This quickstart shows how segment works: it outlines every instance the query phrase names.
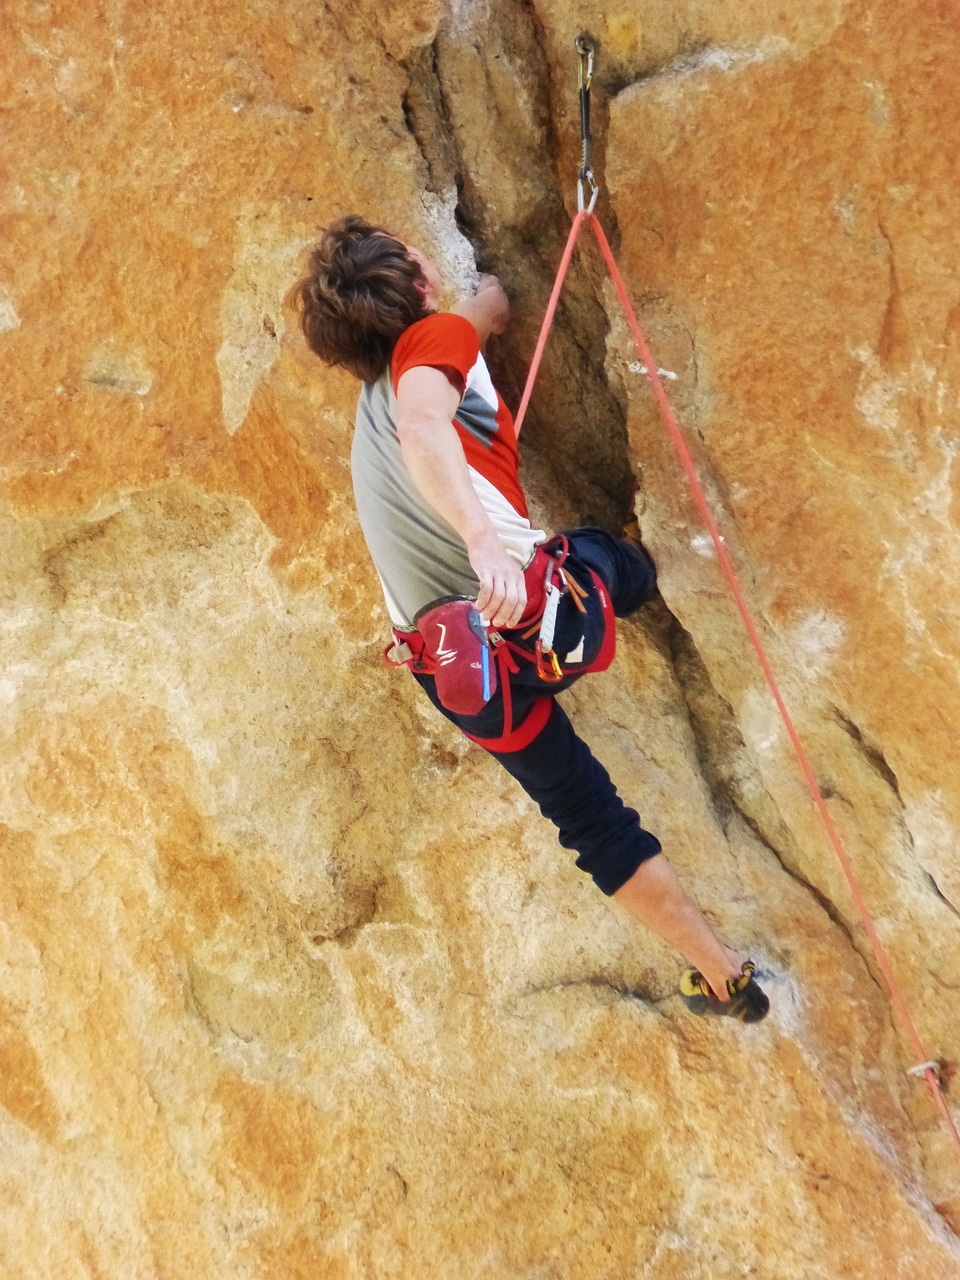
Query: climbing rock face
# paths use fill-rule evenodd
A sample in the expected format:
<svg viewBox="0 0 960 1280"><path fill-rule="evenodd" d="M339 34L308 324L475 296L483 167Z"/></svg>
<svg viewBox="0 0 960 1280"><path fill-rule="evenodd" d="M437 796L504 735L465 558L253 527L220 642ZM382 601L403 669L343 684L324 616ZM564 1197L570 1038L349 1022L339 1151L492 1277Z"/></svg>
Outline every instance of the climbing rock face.
<svg viewBox="0 0 960 1280"><path fill-rule="evenodd" d="M379 666L387 620L354 516L347 459L357 387L306 350L288 299L320 226L357 210L435 255L456 297L484 270L501 274L514 300L514 326L489 359L515 405L574 207L579 147L574 36L586 29L599 42L592 110L601 215L789 708L931 1059L957 1056L960 786L953 766L958 694L960 332L956 11L946 3L822 0L804 5L435 0L414 6L360 2L75 7L10 0L1 18L5 56L0 315L4 411L0 451L0 1270L5 1277L332 1278L448 1276L574 1280L960 1276L960 1168L900 1024L748 643L587 229L567 286L525 432L525 481L544 526L623 519L632 490L664 598L621 630L616 666L564 695L567 709L725 937L758 960L773 1005L756 1027L694 1020L676 998L679 959L598 895L512 780L438 718L410 681Z"/></svg>

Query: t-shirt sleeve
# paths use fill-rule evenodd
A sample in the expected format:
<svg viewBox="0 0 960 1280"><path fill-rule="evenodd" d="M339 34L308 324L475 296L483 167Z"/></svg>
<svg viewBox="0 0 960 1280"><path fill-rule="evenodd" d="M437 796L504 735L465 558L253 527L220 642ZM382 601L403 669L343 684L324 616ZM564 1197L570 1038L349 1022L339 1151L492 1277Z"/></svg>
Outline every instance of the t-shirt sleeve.
<svg viewBox="0 0 960 1280"><path fill-rule="evenodd" d="M478 334L472 323L464 317L449 313L439 313L427 317L411 326L402 334L395 347L391 362L391 377L395 393L402 374L413 368L425 366L440 369L463 394L468 376L480 354Z"/></svg>

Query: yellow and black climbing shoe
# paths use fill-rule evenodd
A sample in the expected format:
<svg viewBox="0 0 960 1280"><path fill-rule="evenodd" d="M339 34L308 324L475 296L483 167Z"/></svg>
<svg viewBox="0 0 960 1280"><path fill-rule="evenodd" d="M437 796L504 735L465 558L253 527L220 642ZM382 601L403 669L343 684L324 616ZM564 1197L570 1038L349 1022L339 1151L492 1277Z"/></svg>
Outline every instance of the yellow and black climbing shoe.
<svg viewBox="0 0 960 1280"><path fill-rule="evenodd" d="M680 986L681 997L689 1010L698 1015L712 1015L730 1017L746 1022L758 1022L765 1017L769 1009L769 999L755 980L755 966L751 960L742 965L742 972L739 977L728 979L727 986L729 1001L723 1002L716 996L703 976L695 969L685 970L681 977Z"/></svg>

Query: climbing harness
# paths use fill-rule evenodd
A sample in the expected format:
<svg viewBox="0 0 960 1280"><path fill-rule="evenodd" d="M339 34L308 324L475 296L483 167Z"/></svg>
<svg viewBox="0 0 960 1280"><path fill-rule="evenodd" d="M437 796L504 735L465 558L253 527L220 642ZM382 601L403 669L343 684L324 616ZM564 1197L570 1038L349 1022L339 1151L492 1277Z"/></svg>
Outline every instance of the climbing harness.
<svg viewBox="0 0 960 1280"><path fill-rule="evenodd" d="M889 958L879 938L848 855L828 809L808 755L794 725L725 544L717 526L654 360L635 314L626 287L600 223L593 212L599 188L590 166L589 97L595 50L589 38L580 35L574 43L578 54L582 152L578 179L578 208L562 256L515 421L517 434L522 426L577 239L585 223L589 224L608 269L666 429L692 491L696 506L713 544L717 560L729 588L809 790L816 811L850 890L851 896L917 1063L907 1073L925 1079L952 1145L960 1154L960 1138L942 1089L943 1066L926 1052ZM585 202L584 183L590 186L590 203Z"/></svg>
<svg viewBox="0 0 960 1280"><path fill-rule="evenodd" d="M519 674L521 662L530 664L543 684L554 687L565 680L606 670L615 658L616 630L612 601L603 580L591 569L589 585L582 585L567 565L571 547L566 535L559 534L538 546L524 573L529 603L519 626L510 630L488 629L487 636L492 663L488 684L491 692L502 691L503 733L492 739L466 735L491 750L516 750L530 742L546 721L550 698L545 696L545 708L534 703L535 717L528 715L519 726L514 724L512 691L509 676ZM422 623L435 615L450 624L446 611L469 602L453 597L444 597L425 606L418 614L416 630L392 629L393 640L382 653L387 667L406 667L415 675L435 677L437 697L445 707L459 714L477 714L486 698L469 708L465 702L453 702L443 686L452 687L458 699L463 697L464 678L470 675L461 668L459 679L453 666L445 668L438 647L426 640ZM586 618L591 594L599 607L600 641L584 660L575 661L570 653L561 658L554 649L560 601L568 596L576 612ZM489 653L478 646L478 661ZM460 647L465 653L468 647L461 638Z"/></svg>

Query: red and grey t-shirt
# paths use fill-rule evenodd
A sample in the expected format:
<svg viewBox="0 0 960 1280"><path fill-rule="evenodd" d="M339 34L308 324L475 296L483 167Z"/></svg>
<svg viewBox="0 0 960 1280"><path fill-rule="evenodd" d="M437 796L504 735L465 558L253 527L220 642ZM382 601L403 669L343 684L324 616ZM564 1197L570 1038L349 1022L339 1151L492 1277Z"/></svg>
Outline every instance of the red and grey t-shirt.
<svg viewBox="0 0 960 1280"><path fill-rule="evenodd" d="M396 430L398 407L395 392L401 375L414 367L429 366L443 371L463 394L453 422L465 452L474 488L507 551L523 566L528 563L537 544L546 538L545 532L531 527L518 473L517 439L511 414L493 386L473 325L464 317L446 313L432 315L408 328L397 342L389 369L375 382L365 384L359 400L350 464L359 518L367 545L381 580L389 613L396 627L411 629L415 614L434 599L449 594L475 595L480 587L459 534L422 497L407 471Z"/></svg>

